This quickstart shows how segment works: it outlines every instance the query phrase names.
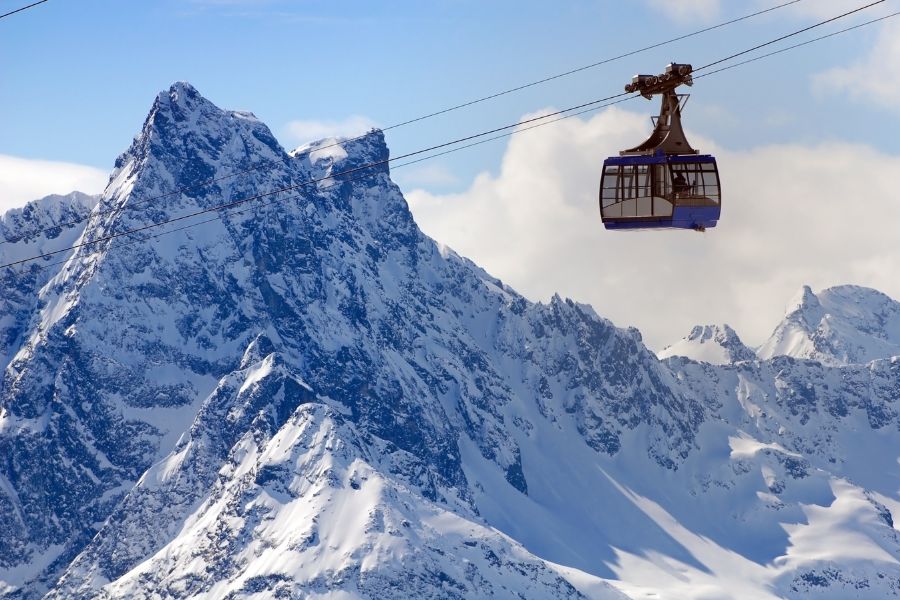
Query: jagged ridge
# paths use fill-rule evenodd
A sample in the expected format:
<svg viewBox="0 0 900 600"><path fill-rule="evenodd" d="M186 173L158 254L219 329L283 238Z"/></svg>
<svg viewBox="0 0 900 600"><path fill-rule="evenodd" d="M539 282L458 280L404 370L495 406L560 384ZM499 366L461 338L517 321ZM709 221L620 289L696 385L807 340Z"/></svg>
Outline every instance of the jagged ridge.
<svg viewBox="0 0 900 600"><path fill-rule="evenodd" d="M787 308L786 316L758 351L761 358L783 355L816 360L827 364L838 365L866 363L875 359L900 355L900 303L873 289L847 285L829 288L816 295L808 286L804 286Z"/></svg>

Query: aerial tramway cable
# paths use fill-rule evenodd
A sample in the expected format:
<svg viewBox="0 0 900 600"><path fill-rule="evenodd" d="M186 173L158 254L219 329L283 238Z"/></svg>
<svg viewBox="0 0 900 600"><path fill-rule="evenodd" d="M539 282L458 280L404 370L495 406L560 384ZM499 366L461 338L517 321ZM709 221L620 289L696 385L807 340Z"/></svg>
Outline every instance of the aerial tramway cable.
<svg viewBox="0 0 900 600"><path fill-rule="evenodd" d="M19 8L0 15L0 19L2 19L21 12L47 2L47 0L39 0L37 1Z"/></svg>
<svg viewBox="0 0 900 600"><path fill-rule="evenodd" d="M562 78L679 41L693 37L762 15L804 1L802 0L791 0L774 6L738 17L676 37L589 64L523 84L403 121L381 128L382 132L396 129L465 108ZM172 191L131 202L124 207L95 211L84 217L33 231L29 235L60 227L66 227L121 210L130 210L152 202L211 185L218 182L273 167L284 162L281 161L264 161L252 167L199 182L190 186L180 187ZM369 136L369 132L338 142L316 148L315 152L334 147L340 144L359 140ZM0 245L17 242L27 237L23 236L0 240ZM307 156L314 150L306 150L287 159L292 160Z"/></svg>
<svg viewBox="0 0 900 600"><path fill-rule="evenodd" d="M882 21L895 17L900 15L900 10L896 12L845 28L789 46L742 61L719 68L693 77L694 80L742 66L776 55L795 49L832 37Z"/></svg>
<svg viewBox="0 0 900 600"><path fill-rule="evenodd" d="M711 31L795 4L803 0L792 0L711 26L686 34L605 59L560 73L498 92L409 120L384 128L385 131L410 124L480 103L571 75L657 48Z"/></svg>
<svg viewBox="0 0 900 600"><path fill-rule="evenodd" d="M125 231L112 234L57 250L2 264L0 268L9 268L80 248L143 232L148 230L213 212L224 211L229 214L228 209L269 196L381 166L403 159L424 154L494 134L502 131L506 133L421 158L412 162L418 162L467 148L482 143L557 122L561 120L594 111L609 105L640 97L640 94L630 95L624 93L584 103L558 111L513 124L500 127L394 157L377 161L347 170L308 180L291 186L213 206L188 214L152 223ZM897 16L900 12L889 15L830 34L741 63L745 64L769 56ZM830 19L824 22L830 22L883 2L879 1ZM521 125L541 121L551 117L558 117L553 120L535 124L529 127L518 129ZM213 219L196 223L171 231L172 233L209 222ZM710 75L728 69L723 68L706 74ZM723 62L716 61L704 66L708 67ZM778 38L782 41L793 34ZM732 56L736 57L747 53L743 52ZM800 31L807 31L813 27L807 27ZM763 44L755 48L763 47L770 44ZM164 233L151 237L158 237Z"/></svg>
<svg viewBox="0 0 900 600"><path fill-rule="evenodd" d="M828 19L816 23L812 25L774 39L745 50L696 68L693 72L697 72L733 59L771 45L813 29L846 17L883 3L887 0L877 0L870 3Z"/></svg>

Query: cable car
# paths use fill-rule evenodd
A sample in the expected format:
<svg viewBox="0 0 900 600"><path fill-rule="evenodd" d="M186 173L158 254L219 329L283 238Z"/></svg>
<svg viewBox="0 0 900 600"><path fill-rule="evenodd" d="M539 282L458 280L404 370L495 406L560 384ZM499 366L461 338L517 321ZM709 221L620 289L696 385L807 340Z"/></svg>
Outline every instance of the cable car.
<svg viewBox="0 0 900 600"><path fill-rule="evenodd" d="M681 84L692 85L692 65L671 63L661 75L636 75L625 88L627 93L638 92L649 100L655 95L662 95L660 114L654 121L654 131L644 143L604 160L599 197L602 222L607 230L688 229L702 232L716 225L721 213L721 187L715 158L711 155L702 155L688 144L681 123L681 114L689 95L674 93Z"/></svg>

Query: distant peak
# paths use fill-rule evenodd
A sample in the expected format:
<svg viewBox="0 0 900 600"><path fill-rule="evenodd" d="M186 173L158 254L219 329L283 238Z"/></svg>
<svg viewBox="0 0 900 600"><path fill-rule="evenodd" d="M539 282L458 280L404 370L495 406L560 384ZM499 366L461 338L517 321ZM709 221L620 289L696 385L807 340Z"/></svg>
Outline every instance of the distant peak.
<svg viewBox="0 0 900 600"><path fill-rule="evenodd" d="M798 309L811 308L818 308L820 303L818 298L809 285L803 285L801 289L797 292L788 304L785 313L790 314Z"/></svg>
<svg viewBox="0 0 900 600"><path fill-rule="evenodd" d="M200 95L196 88L193 85L186 81L176 81L169 87L169 96L176 100L179 96L195 96Z"/></svg>
<svg viewBox="0 0 900 600"><path fill-rule="evenodd" d="M36 236L43 234L55 237L59 234L48 229L58 226L67 229L83 230L82 220L87 217L99 200L99 195L91 195L75 191L64 195L54 194L28 202L25 206L10 209L0 214L0 238L15 242L33 243ZM0 256L4 250L9 251L8 247L0 249Z"/></svg>
<svg viewBox="0 0 900 600"><path fill-rule="evenodd" d="M874 289L851 285L840 285L814 294L809 286L803 286L788 305L785 317L758 351L759 358L766 359L781 355L814 360L831 365L859 364L900 354L900 303Z"/></svg>
<svg viewBox="0 0 900 600"><path fill-rule="evenodd" d="M737 334L731 327L726 324L716 324L712 325L698 325L693 328L686 339L693 340L706 341L714 339L718 336L724 338L736 338Z"/></svg>
<svg viewBox="0 0 900 600"><path fill-rule="evenodd" d="M726 324L696 325L685 338L661 351L658 356L661 360L673 356L683 356L693 360L715 364L728 364L740 361L755 359L755 355L741 340L733 328Z"/></svg>

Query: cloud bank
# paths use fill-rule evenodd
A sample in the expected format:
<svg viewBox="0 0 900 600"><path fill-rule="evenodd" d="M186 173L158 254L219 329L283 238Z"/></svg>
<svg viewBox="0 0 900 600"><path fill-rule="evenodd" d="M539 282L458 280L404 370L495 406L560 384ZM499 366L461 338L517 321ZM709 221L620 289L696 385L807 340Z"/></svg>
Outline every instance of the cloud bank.
<svg viewBox="0 0 900 600"><path fill-rule="evenodd" d="M103 191L108 179L108 173L93 167L71 163L28 159L0 154L0 214L11 208L23 206L29 201L53 194L65 194L75 190L90 194L95 194Z"/></svg>
<svg viewBox="0 0 900 600"><path fill-rule="evenodd" d="M331 137L356 137L377 126L375 122L367 117L360 115L353 115L341 120L295 120L288 123L285 127L285 134L289 141L295 145L299 145Z"/></svg>
<svg viewBox="0 0 900 600"><path fill-rule="evenodd" d="M896 223L900 220L900 195L893 180L900 169L900 159L866 147L841 144L814 146L769 146L742 153L723 150L696 135L687 134L694 146L718 156L724 195L722 220L718 227L703 234L692 232L608 232L603 229L597 206L597 190L603 158L642 140L649 128L646 117L612 107L586 121L574 119L511 137L498 174L481 173L464 193L440 195L418 189L406 192L412 211L425 232L472 259L532 299L546 300L555 292L592 304L598 313L621 325L639 326L651 348L659 349L685 335L696 323L729 322L748 343L760 344L782 317L785 304L804 283L817 288L844 283L868 285L900 298L900 263L897 259Z"/></svg>
<svg viewBox="0 0 900 600"><path fill-rule="evenodd" d="M679 23L685 24L690 23L704 23L720 16L721 12L721 0L648 0L650 7L662 13L669 18Z"/></svg>
<svg viewBox="0 0 900 600"><path fill-rule="evenodd" d="M833 68L815 76L813 80L816 90L843 93L857 101L894 111L900 110L900 20L886 21L880 29L874 45L867 55L850 66Z"/></svg>

